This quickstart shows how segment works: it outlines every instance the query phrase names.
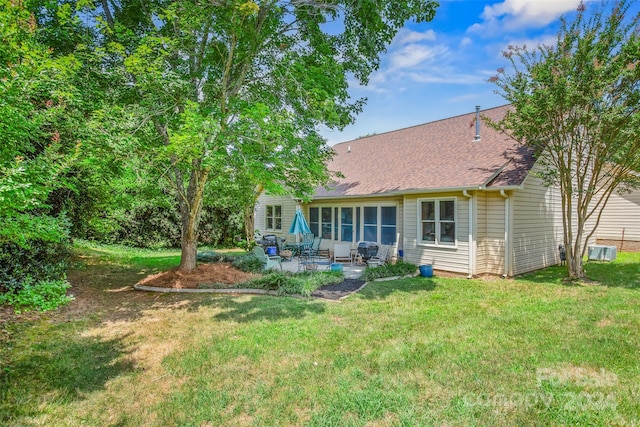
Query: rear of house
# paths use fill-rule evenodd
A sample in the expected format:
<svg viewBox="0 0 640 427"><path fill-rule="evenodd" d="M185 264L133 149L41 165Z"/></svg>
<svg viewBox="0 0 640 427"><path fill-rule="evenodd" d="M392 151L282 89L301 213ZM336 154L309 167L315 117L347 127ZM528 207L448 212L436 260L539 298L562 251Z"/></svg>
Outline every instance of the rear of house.
<svg viewBox="0 0 640 427"><path fill-rule="evenodd" d="M537 176L535 159L529 150L487 126L480 126L480 115L498 121L510 107L504 106L362 138L334 146L335 155L328 168L343 175L325 187L318 188L311 201L300 206L314 234L322 237L321 248L331 249L336 242L349 242L355 249L360 241L372 241L393 247L392 254L414 264L432 264L435 269L472 276L482 274L513 276L559 263L558 245L563 242L561 201L559 191L544 185ZM255 227L263 234L275 234L292 241L297 237L287 234L298 203L292 198L262 194L256 206ZM620 221L605 222L602 236L620 236ZM639 239L636 216L634 220L627 218L622 221L636 222L636 227L627 232L627 240ZM614 203L639 205L637 199L619 199Z"/></svg>

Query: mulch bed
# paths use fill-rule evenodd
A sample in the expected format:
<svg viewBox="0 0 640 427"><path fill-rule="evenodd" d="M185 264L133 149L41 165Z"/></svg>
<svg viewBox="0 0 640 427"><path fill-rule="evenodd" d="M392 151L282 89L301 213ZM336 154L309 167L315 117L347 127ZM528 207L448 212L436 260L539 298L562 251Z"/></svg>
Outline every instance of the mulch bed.
<svg viewBox="0 0 640 427"><path fill-rule="evenodd" d="M338 300L347 296L361 288L365 282L364 280L354 279L346 279L339 283L326 285L319 288L311 294L315 297L333 300Z"/></svg>

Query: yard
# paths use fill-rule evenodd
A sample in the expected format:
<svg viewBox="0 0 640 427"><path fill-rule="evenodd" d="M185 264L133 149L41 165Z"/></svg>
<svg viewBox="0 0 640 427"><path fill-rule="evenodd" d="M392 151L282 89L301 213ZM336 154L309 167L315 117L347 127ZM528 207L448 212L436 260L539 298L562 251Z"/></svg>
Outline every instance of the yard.
<svg viewBox="0 0 640 427"><path fill-rule="evenodd" d="M640 425L640 254L621 253L614 263L587 263L586 272L593 281L579 286L562 282L563 270L554 267L516 280L491 279L419 278L373 283L341 302L269 296L220 296L205 294L157 294L132 291L131 286L147 274L177 264L176 253L128 253L117 251L86 252L69 275L76 301L52 314L29 314L0 321L0 425L111 425L134 426L186 425L203 426L234 425L389 425Z"/></svg>

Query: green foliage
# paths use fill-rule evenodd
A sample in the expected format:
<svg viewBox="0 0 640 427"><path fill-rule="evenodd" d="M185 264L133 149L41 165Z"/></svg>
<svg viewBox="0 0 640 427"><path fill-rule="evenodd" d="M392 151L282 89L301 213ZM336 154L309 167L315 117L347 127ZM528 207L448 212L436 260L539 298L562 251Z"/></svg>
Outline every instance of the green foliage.
<svg viewBox="0 0 640 427"><path fill-rule="evenodd" d="M307 297L311 296L311 293L320 287L329 284L342 282L343 278L342 272L321 272L309 273L307 272L294 274L289 272L284 272L273 270L267 272L262 276L240 285L237 287L271 290L276 290L278 295L288 295L295 294Z"/></svg>
<svg viewBox="0 0 640 427"><path fill-rule="evenodd" d="M141 9L138 2L126 1L95 4L96 21L87 26L96 29L97 54L111 78L112 86L108 91L109 103L95 113L114 149L140 159L141 170L163 182L175 197L181 214L181 239L196 246L201 209L207 204L221 201L243 213L254 205L256 196L264 189L273 193L293 193L306 198L319 184L328 182L332 174L325 167L333 152L318 132L319 125L340 129L352 122L362 108L363 100L350 100L347 80L352 76L365 83L370 73L377 68L379 55L407 20L425 21L433 18L437 4L429 0L404 0L385 4L341 2L335 3L286 1L282 2L205 3L189 0L147 4ZM340 31L328 30L326 23L338 19L344 23Z"/></svg>
<svg viewBox="0 0 640 427"><path fill-rule="evenodd" d="M250 254L246 254L238 257L233 260L232 263L233 266L238 269L245 272L255 273L259 273L263 271L264 263L260 260L257 259L254 255Z"/></svg>
<svg viewBox="0 0 640 427"><path fill-rule="evenodd" d="M413 274L418 270L416 265L399 260L394 264L385 264L375 267L367 268L362 275L363 280L369 281L380 278L393 277L397 276L402 277Z"/></svg>
<svg viewBox="0 0 640 427"><path fill-rule="evenodd" d="M70 254L67 242L49 242L41 240L32 240L25 246L14 243L7 243L0 245L0 292L19 289L30 281L45 281L61 279L65 275L66 262Z"/></svg>
<svg viewBox="0 0 640 427"><path fill-rule="evenodd" d="M514 107L501 122L491 124L532 149L542 167L541 177L547 184L559 186L562 196L564 242L567 252L567 266L570 277L583 277L582 261L586 248L583 244L593 235L600 214L612 192L639 185L640 157L640 35L637 29L640 22L640 14L628 16L632 2L624 1L602 4L591 14L587 16L585 3L581 5L574 21L563 20L556 44L551 46L539 46L535 51L512 45L504 54L512 64L514 71L510 74L499 68L498 74L490 79L499 87L501 93Z"/></svg>
<svg viewBox="0 0 640 427"><path fill-rule="evenodd" d="M207 263L224 262L229 260L225 255L219 254L213 251L205 251L201 252L198 252L197 257L197 261Z"/></svg>
<svg viewBox="0 0 640 427"><path fill-rule="evenodd" d="M67 290L72 286L65 280L47 280L36 281L31 278L26 278L19 290L0 294L0 304L11 305L16 313L26 312L34 310L42 312L56 309L60 306L66 304L75 298L71 295L67 295Z"/></svg>

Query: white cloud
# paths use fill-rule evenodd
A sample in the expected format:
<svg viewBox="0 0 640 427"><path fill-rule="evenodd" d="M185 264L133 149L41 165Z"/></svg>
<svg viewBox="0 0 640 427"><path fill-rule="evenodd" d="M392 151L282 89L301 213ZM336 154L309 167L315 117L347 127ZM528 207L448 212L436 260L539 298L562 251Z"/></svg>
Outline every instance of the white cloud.
<svg viewBox="0 0 640 427"><path fill-rule="evenodd" d="M448 50L446 46L434 46L434 47L417 44L409 44L393 52L389 55L390 67L391 70L395 70L415 67L427 60L445 54Z"/></svg>
<svg viewBox="0 0 640 427"><path fill-rule="evenodd" d="M460 42L459 46L462 47L468 46L469 45L473 43L473 40L469 37L464 37Z"/></svg>
<svg viewBox="0 0 640 427"><path fill-rule="evenodd" d="M497 30L508 31L525 28L537 28L544 27L564 14L576 10L580 4L580 0L505 0L502 2L485 6L484 10L481 16L482 22L471 25L468 29L469 32L474 32L478 33L487 32L492 32Z"/></svg>
<svg viewBox="0 0 640 427"><path fill-rule="evenodd" d="M412 31L407 29L402 28L398 33L393 41L392 46L397 45L401 46L407 44L416 43L427 40L430 41L436 40L436 33L430 29L423 32Z"/></svg>
<svg viewBox="0 0 640 427"><path fill-rule="evenodd" d="M405 73L404 76L413 82L425 84L447 84L472 85L482 83L487 80L483 73L464 73L456 72L448 73L441 70L430 69L418 72Z"/></svg>

